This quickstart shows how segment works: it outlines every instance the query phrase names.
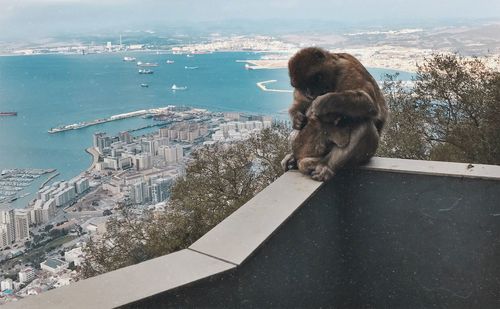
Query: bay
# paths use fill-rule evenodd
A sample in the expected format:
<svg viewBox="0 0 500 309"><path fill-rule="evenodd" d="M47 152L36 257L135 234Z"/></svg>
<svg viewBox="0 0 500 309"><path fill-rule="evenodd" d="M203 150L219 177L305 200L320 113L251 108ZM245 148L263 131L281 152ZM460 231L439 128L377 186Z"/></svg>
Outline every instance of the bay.
<svg viewBox="0 0 500 309"><path fill-rule="evenodd" d="M59 125L92 120L126 112L170 105L183 105L217 111L234 111L270 115L279 119L288 119L286 111L292 100L291 93L265 92L257 87L255 83L266 80L278 80L268 88L290 89L287 69L263 70L245 70L244 64L235 60L258 59L260 54L241 52L226 52L195 55L189 58L185 55L159 54L150 52L79 55L47 55L0 57L0 111L17 111L18 117L0 117L0 169L15 168L55 168L60 174L59 179L70 179L89 167L92 158L83 150L91 146L93 132L107 132L111 134L153 123L150 119L133 118L50 135L46 130ZM151 67L155 74L138 74L138 68L134 62L123 62L123 56L135 56L138 61L159 63L159 67ZM371 74L378 80L384 73L394 73L394 70L370 69ZM189 87L184 91L171 91L172 84ZM14 204L15 207L24 207L31 195ZM402 72L401 79L409 79L410 73ZM140 83L147 83L149 87L141 87ZM186 70L186 66L199 68ZM166 64L167 59L175 62Z"/></svg>

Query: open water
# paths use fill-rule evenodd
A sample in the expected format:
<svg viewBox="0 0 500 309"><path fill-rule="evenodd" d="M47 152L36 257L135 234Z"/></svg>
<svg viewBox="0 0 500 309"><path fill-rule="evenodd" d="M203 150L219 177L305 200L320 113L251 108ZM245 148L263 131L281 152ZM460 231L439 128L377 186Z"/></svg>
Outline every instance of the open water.
<svg viewBox="0 0 500 309"><path fill-rule="evenodd" d="M56 168L61 175L56 179L70 179L90 166L91 157L83 150L92 145L92 134L98 131L112 134L129 129L133 129L152 123L151 119L133 118L50 135L46 130L59 125L92 120L126 112L169 105L183 105L208 109L212 111L234 111L270 115L276 118L287 119L286 110L291 102L291 93L264 92L256 86L256 82L274 79L279 82L266 85L270 88L290 89L286 69L266 70L244 70L244 64L235 60L258 59L260 54L241 52L231 52L195 55L191 56L140 52L123 54L117 53L82 55L47 55L0 57L0 111L18 111L18 117L0 117L0 170L8 168ZM122 62L123 56L134 56L138 61L159 63L159 67L150 67L155 73L150 75L139 74L135 62ZM378 69L369 69L377 80L385 73L392 73L396 71ZM172 84L189 87L184 91L171 91ZM401 79L410 79L411 73L402 73ZM175 60L174 64L166 64L166 59ZM140 83L148 83L148 88L141 87ZM189 70L185 66L199 68Z"/></svg>

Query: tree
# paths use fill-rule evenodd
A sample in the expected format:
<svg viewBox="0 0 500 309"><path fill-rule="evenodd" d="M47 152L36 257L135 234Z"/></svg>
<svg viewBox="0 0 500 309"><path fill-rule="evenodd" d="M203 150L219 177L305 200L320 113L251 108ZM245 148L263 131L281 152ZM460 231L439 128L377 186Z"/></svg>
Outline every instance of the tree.
<svg viewBox="0 0 500 309"><path fill-rule="evenodd" d="M479 58L465 58L451 54L433 56L418 66L414 89L407 89L390 78L386 81L384 89L391 111L391 118L378 154L395 157L495 164L500 164L500 89L500 73L486 66L485 62Z"/></svg>
<svg viewBox="0 0 500 309"><path fill-rule="evenodd" d="M184 175L176 181L171 190L171 196L168 207L162 212L147 211L138 214L128 207L123 208L119 216L113 216L108 220L106 233L100 238L91 238L87 243L85 250L86 258L80 271L84 277L92 276L186 248L192 243L233 212L282 174L280 161L289 150L287 138L289 133L285 127L275 127L271 129L266 129L246 141L229 144L217 144L199 149L193 153Z"/></svg>
<svg viewBox="0 0 500 309"><path fill-rule="evenodd" d="M380 156L401 158L408 159L429 159L429 146L425 136L426 110L418 102L411 89L405 87L402 81L398 80L398 74L393 75L387 75L382 87L390 112L390 120L383 134L377 154Z"/></svg>

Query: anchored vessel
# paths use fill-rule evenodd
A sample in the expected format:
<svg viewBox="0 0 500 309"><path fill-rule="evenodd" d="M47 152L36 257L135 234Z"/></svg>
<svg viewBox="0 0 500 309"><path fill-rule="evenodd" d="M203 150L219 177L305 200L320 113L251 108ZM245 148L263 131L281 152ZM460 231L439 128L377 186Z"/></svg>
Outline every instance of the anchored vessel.
<svg viewBox="0 0 500 309"><path fill-rule="evenodd" d="M176 90L185 90L188 88L185 86L178 86L175 84L173 84L171 88L171 89L175 91Z"/></svg>
<svg viewBox="0 0 500 309"><path fill-rule="evenodd" d="M0 112L0 116L17 116L17 112Z"/></svg>
<svg viewBox="0 0 500 309"><path fill-rule="evenodd" d="M138 61L137 64L137 66L144 67L156 67L160 64L157 63L154 63L144 62Z"/></svg>

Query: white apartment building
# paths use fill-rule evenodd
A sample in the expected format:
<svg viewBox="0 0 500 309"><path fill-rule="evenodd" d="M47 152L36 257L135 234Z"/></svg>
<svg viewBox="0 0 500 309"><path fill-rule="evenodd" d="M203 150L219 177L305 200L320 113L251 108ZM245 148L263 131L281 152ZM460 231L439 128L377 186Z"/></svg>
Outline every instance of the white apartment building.
<svg viewBox="0 0 500 309"><path fill-rule="evenodd" d="M27 209L17 209L14 211L15 225L15 237L16 241L22 241L30 239L29 230L29 226L31 223L31 218L30 211Z"/></svg>
<svg viewBox="0 0 500 309"><path fill-rule="evenodd" d="M35 279L35 272L33 268L29 267L22 270L18 273L19 281L22 283L28 283Z"/></svg>
<svg viewBox="0 0 500 309"><path fill-rule="evenodd" d="M0 287L1 291L9 290L13 290L14 286L13 284L13 280L9 278L6 279L1 281L0 283Z"/></svg>
<svg viewBox="0 0 500 309"><path fill-rule="evenodd" d="M64 257L66 262L70 263L73 262L75 266L81 266L82 263L84 259L84 255L81 247L76 247L78 248L75 248L66 252L65 251Z"/></svg>

